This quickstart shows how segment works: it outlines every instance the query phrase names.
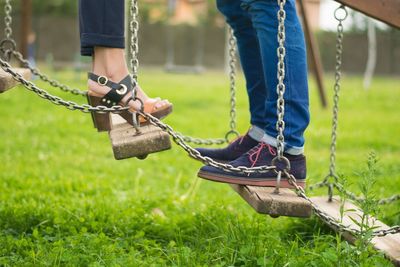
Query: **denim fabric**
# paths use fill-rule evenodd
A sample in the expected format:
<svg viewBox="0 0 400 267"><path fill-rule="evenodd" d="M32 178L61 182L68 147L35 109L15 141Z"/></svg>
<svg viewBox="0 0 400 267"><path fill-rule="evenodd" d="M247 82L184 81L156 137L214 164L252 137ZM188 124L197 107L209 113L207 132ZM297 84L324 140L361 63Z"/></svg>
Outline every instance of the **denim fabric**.
<svg viewBox="0 0 400 267"><path fill-rule="evenodd" d="M81 55L86 56L92 56L95 46L111 47L116 48L125 48L124 27L124 7L125 5L124 0L79 0L79 7L80 36L81 44Z"/></svg>
<svg viewBox="0 0 400 267"><path fill-rule="evenodd" d="M276 108L277 95L276 91L277 81L277 35L278 27L277 12L279 8L276 0L217 0L217 7L225 16L228 23L233 29L238 42L239 52L242 66L246 80L247 89L250 101L251 124L263 129L266 134L264 141L271 145L276 145L276 138L277 132L275 128L277 119ZM286 33L285 48L286 46L285 69L286 76L284 81L286 86L285 99L285 132L285 151L295 155L303 152L304 140L303 134L309 123L309 107L306 54L304 35L296 13L295 0L287 0L285 5L286 17L285 23Z"/></svg>

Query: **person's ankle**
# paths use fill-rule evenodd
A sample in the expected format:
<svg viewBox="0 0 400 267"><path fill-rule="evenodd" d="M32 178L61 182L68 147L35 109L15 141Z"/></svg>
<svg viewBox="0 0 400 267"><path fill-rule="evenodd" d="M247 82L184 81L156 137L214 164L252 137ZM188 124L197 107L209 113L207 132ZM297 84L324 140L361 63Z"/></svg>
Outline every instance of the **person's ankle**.
<svg viewBox="0 0 400 267"><path fill-rule="evenodd" d="M111 68L105 67L101 68L97 67L98 68L94 68L92 72L96 74L96 75L103 76L107 77L107 79L116 83L117 83L126 77L126 76L130 74L126 68L121 68L119 69L115 68Z"/></svg>
<svg viewBox="0 0 400 267"><path fill-rule="evenodd" d="M125 54L124 49L111 48L99 47L95 47L95 53L93 59L93 72L98 75L105 76L110 80L117 83L128 75L129 71L125 59Z"/></svg>

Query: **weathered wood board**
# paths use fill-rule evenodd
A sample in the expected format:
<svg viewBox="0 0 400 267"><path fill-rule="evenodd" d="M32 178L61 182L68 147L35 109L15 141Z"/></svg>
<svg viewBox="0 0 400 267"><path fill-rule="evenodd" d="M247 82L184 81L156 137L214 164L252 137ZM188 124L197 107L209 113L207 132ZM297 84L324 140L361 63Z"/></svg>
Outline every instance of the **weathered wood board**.
<svg viewBox="0 0 400 267"><path fill-rule="evenodd" d="M282 187L279 194L274 193L275 187L262 187L252 186L232 185L230 186L259 213L271 215L273 217L281 216L300 217L306 218L312 216L312 207L308 201L298 196L294 191Z"/></svg>
<svg viewBox="0 0 400 267"><path fill-rule="evenodd" d="M396 234L389 235L382 237L374 237L371 241L375 249L383 252L396 266L400 266L400 233ZM327 214L331 216L340 221L340 204L339 197L334 197L332 202L328 202L327 197L311 197L312 201L317 205L317 207ZM345 212L343 219L343 224L350 227L354 229L359 229L359 226L350 219L352 218L360 222L361 220L360 216L363 214L359 207L358 207L352 203L347 201L344 206ZM387 229L390 227L375 218L371 218L370 223L371 226L376 226L379 227L373 230ZM343 237L348 241L352 243L355 241L355 237L348 233L343 233Z"/></svg>
<svg viewBox="0 0 400 267"><path fill-rule="evenodd" d="M149 154L171 149L171 142L168 134L153 125L148 125L140 127L141 134L137 134L135 129L119 116L114 114L111 115L112 125L112 129L109 133L109 137L111 142L115 159L119 160L134 157L143 158Z"/></svg>
<svg viewBox="0 0 400 267"><path fill-rule="evenodd" d="M388 24L396 28L400 28L400 0L335 0L335 1L352 8L358 11L363 13L368 16L372 17Z"/></svg>
<svg viewBox="0 0 400 267"><path fill-rule="evenodd" d="M18 85L19 83L15 80L14 80L10 74L6 72L1 68L0 69L0 93L2 93ZM31 77L31 73L29 69L23 68L17 68L13 70L15 70L19 73L26 79L30 79Z"/></svg>

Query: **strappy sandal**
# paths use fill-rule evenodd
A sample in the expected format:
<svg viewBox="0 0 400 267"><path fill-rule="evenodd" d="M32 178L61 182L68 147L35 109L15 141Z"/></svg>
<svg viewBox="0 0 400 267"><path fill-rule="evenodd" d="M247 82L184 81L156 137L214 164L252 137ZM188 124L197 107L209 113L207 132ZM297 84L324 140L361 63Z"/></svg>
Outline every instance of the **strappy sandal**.
<svg viewBox="0 0 400 267"><path fill-rule="evenodd" d="M127 106L129 101L134 100L130 96L125 103L121 103L122 99L127 95L133 91L130 74L128 75L118 83L111 81L105 76L100 76L93 73L88 73L88 78L102 86L108 86L111 90L107 94L102 97L95 96L87 94L88 103L92 106L104 106L111 107L116 105ZM143 103L144 111L159 119L163 118L172 112L172 104L167 104L157 109L155 104L162 100L157 97L156 101L150 100ZM101 113L92 112L92 119L95 127L100 131L110 131L111 129L110 113L101 114ZM134 115L127 110L117 114L120 116L130 124L134 125ZM148 124L148 121L144 118L140 116L139 120L142 125Z"/></svg>

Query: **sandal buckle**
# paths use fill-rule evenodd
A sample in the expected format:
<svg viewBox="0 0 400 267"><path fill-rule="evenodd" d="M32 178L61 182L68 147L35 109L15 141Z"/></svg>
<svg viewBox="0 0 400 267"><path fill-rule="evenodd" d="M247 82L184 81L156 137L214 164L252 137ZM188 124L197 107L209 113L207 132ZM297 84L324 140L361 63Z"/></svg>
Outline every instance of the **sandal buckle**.
<svg viewBox="0 0 400 267"><path fill-rule="evenodd" d="M104 76L99 76L97 80L97 83L102 86L105 86L108 82L108 78Z"/></svg>
<svg viewBox="0 0 400 267"><path fill-rule="evenodd" d="M120 84L121 88L116 90L116 92L120 95L124 95L126 94L128 90L126 85L122 84Z"/></svg>

